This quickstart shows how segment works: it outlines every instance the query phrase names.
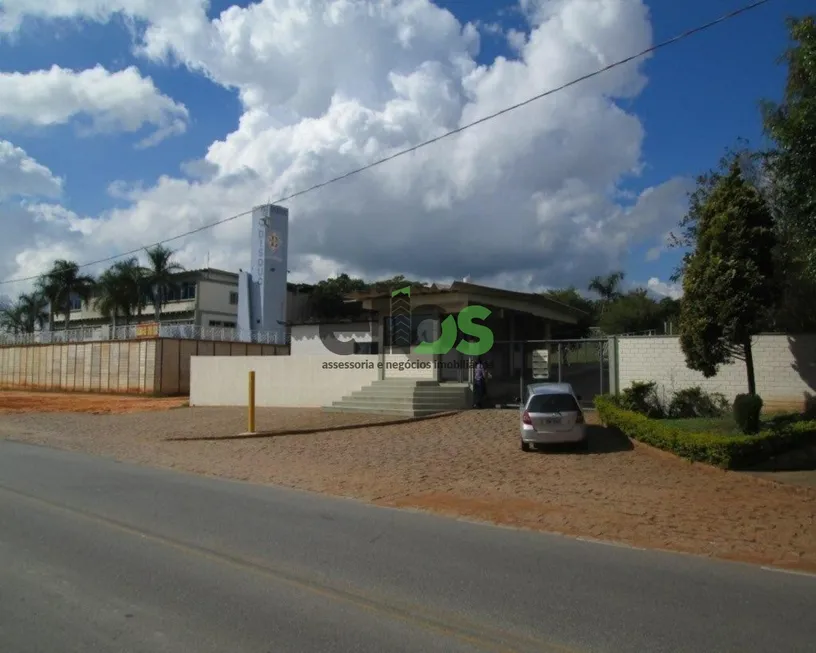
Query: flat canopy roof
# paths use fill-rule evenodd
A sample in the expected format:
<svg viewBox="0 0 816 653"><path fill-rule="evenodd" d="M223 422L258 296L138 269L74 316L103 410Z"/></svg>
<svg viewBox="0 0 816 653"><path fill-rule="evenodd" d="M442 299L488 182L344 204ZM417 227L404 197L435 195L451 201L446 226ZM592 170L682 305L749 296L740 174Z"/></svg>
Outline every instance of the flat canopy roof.
<svg viewBox="0 0 816 653"><path fill-rule="evenodd" d="M428 303L433 303L432 297L436 296L441 299L456 296L464 300L477 300L473 303L488 303L497 307L540 316L571 324L575 324L585 313L575 308L540 294L505 290L471 283L457 281L446 287L440 287L433 285L426 287L411 287L411 297L422 296L427 298ZM348 296L350 301L361 301L366 308L373 308L374 301L390 299L393 291L362 292L354 293Z"/></svg>

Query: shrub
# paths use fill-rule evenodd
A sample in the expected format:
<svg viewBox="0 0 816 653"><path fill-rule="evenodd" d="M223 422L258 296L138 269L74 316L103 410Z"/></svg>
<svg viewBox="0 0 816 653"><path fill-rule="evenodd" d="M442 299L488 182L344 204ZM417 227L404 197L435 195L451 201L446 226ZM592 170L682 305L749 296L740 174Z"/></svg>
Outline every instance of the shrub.
<svg viewBox="0 0 816 653"><path fill-rule="evenodd" d="M816 443L816 421L797 421L781 422L755 435L734 435L688 432L621 407L611 396L596 396L595 405L602 423L609 427L617 428L630 438L670 452L694 462L703 462L727 469L745 468L760 463L777 454L810 443Z"/></svg>
<svg viewBox="0 0 816 653"><path fill-rule="evenodd" d="M719 393L708 393L698 386L676 391L668 408L668 415L672 418L699 418L720 417L728 411L729 404L725 396Z"/></svg>
<svg viewBox="0 0 816 653"><path fill-rule="evenodd" d="M736 396L733 406L733 413L735 421L737 425L744 434L755 434L759 432L760 428L760 416L763 404L763 400L758 395L752 394L741 394Z"/></svg>
<svg viewBox="0 0 816 653"><path fill-rule="evenodd" d="M635 381L630 387L623 390L618 401L618 405L623 408L653 418L660 418L665 416L665 412L657 395L655 382L639 382Z"/></svg>

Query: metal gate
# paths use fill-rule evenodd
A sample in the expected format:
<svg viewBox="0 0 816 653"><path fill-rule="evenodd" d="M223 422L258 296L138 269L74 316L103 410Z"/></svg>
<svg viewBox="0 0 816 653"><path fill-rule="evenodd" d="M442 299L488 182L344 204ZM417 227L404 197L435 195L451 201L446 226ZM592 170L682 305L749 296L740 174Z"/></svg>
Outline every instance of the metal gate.
<svg viewBox="0 0 816 653"><path fill-rule="evenodd" d="M610 391L609 358L610 352L609 339L604 338L573 340L531 340L520 342L497 341L482 358L489 370L488 393L490 403L516 403L524 394L524 387L530 383L543 382L556 382L569 383L580 397L582 405L591 406L596 396Z"/></svg>

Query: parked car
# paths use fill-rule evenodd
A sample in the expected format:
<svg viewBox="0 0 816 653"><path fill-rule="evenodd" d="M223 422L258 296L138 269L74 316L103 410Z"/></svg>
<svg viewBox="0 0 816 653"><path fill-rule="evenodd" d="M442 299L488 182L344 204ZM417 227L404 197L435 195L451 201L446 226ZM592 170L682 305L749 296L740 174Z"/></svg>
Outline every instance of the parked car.
<svg viewBox="0 0 816 653"><path fill-rule="evenodd" d="M520 430L521 450L530 451L533 446L547 444L574 443L579 446L586 446L588 442L586 424L584 414L579 404L580 397L576 396L571 385L567 383L540 383L527 386L524 399L520 409Z"/></svg>

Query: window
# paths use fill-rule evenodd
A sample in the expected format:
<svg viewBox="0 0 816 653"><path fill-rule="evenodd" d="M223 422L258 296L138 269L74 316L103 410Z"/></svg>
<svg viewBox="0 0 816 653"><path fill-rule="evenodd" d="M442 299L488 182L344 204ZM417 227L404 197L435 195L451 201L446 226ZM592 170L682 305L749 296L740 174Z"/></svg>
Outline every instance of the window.
<svg viewBox="0 0 816 653"><path fill-rule="evenodd" d="M234 291L229 292L229 304L232 305L237 305L239 301L239 293Z"/></svg>
<svg viewBox="0 0 816 653"><path fill-rule="evenodd" d="M229 321L219 321L209 320L209 327L235 328L237 323Z"/></svg>
<svg viewBox="0 0 816 653"><path fill-rule="evenodd" d="M82 309L82 301L80 297L76 296L72 296L70 300L70 307L72 311L78 311Z"/></svg>
<svg viewBox="0 0 816 653"><path fill-rule="evenodd" d="M196 284L193 282L185 282L181 284L180 295L181 300L187 300L194 299L196 295Z"/></svg>
<svg viewBox="0 0 816 653"><path fill-rule="evenodd" d="M580 409L574 397L569 394L551 394L535 394L530 398L527 409L531 413L548 413L571 412L578 412Z"/></svg>

